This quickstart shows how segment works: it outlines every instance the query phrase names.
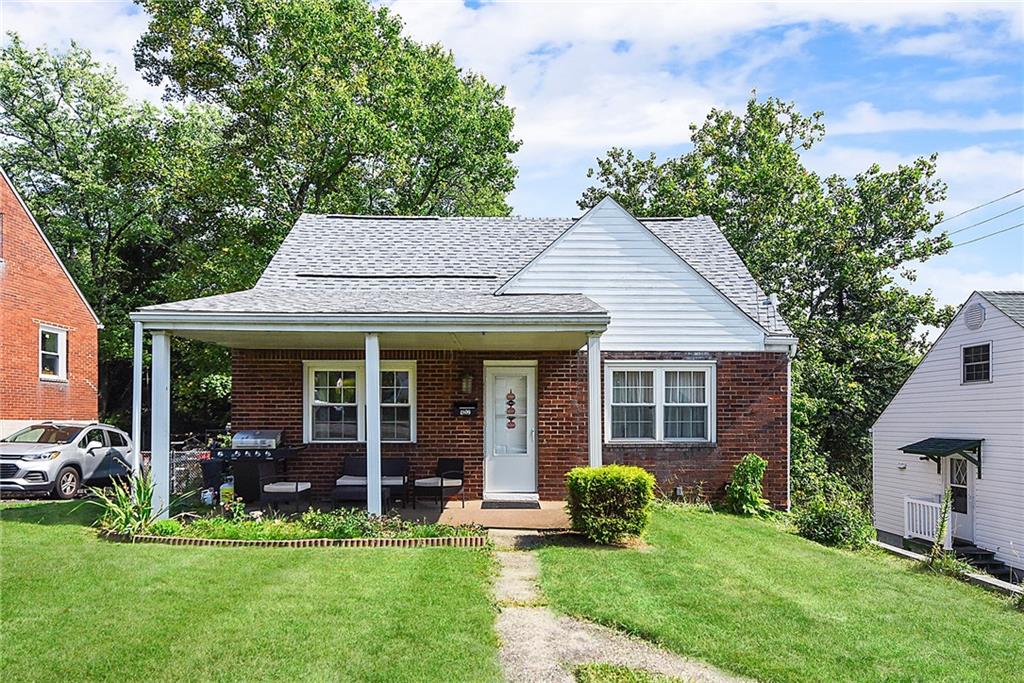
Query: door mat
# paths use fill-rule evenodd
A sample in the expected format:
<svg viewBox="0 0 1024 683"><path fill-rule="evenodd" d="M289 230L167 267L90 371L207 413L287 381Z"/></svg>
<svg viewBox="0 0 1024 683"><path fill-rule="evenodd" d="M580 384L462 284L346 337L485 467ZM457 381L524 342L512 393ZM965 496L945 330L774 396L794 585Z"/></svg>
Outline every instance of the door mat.
<svg viewBox="0 0 1024 683"><path fill-rule="evenodd" d="M480 508L484 510L494 509L498 510L507 509L540 509L540 505L538 501L483 501Z"/></svg>

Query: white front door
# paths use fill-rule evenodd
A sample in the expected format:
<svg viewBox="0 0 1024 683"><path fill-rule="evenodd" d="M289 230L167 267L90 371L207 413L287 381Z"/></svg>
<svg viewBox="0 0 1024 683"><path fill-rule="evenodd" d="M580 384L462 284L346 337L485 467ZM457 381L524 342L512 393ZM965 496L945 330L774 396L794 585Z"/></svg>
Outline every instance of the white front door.
<svg viewBox="0 0 1024 683"><path fill-rule="evenodd" d="M975 466L964 458L954 456L949 458L948 481L952 494L951 517L953 537L973 542L974 538L974 523L973 519Z"/></svg>
<svg viewBox="0 0 1024 683"><path fill-rule="evenodd" d="M536 366L497 366L486 366L485 381L485 494L537 494L536 434Z"/></svg>

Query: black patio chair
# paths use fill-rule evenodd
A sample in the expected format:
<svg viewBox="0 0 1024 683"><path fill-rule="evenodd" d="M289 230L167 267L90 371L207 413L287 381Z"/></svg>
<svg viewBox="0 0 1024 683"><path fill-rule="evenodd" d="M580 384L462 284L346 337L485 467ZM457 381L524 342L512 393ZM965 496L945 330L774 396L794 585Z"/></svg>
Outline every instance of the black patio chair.
<svg viewBox="0 0 1024 683"><path fill-rule="evenodd" d="M345 456L343 463L341 476L336 480L336 485L332 493L332 500L336 502L351 502L366 501L367 476L366 467L366 456ZM381 465L382 505L387 508L395 498L401 498L404 507L408 499L409 477L409 458L382 458Z"/></svg>
<svg viewBox="0 0 1024 683"><path fill-rule="evenodd" d="M402 502L402 508L406 507L408 496L409 482L409 471L410 463L408 458L384 458L381 462L381 474L382 488L388 492L390 501L400 498Z"/></svg>
<svg viewBox="0 0 1024 683"><path fill-rule="evenodd" d="M436 499L439 507L451 496L461 494L462 507L465 508L464 475L464 460L460 458L439 458L435 470L435 476L415 480L413 488L412 500L414 510L416 506L417 497L432 497Z"/></svg>

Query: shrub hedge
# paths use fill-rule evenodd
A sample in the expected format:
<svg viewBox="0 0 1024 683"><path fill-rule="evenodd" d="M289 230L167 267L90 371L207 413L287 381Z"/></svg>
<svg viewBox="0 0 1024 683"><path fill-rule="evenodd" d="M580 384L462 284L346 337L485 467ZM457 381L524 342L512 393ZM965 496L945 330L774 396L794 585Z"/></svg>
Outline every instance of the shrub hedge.
<svg viewBox="0 0 1024 683"><path fill-rule="evenodd" d="M568 472L565 479L568 492L568 507L573 529L592 541L603 544L615 543L627 536L638 536L643 532L649 522L654 494L655 479L650 473L639 467L616 465L608 465L598 468L578 467Z"/></svg>
<svg viewBox="0 0 1024 683"><path fill-rule="evenodd" d="M811 540L827 545L853 549L858 549L868 544L875 535L871 517L859 496L851 490L834 490L826 494L819 494L812 497L794 509L792 519L800 535Z"/></svg>

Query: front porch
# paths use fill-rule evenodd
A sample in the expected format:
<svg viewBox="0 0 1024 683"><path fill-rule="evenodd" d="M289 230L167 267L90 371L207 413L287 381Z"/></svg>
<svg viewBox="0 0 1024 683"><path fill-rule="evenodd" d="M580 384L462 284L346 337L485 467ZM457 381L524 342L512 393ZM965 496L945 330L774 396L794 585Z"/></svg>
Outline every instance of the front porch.
<svg viewBox="0 0 1024 683"><path fill-rule="evenodd" d="M576 465L601 465L600 401L589 401L587 396L601 396L600 336L607 325L607 313L515 315L354 316L270 316L248 317L142 311L135 313L135 393L133 409L133 439L141 443L142 363L145 334L152 338L151 464L158 507L170 500L169 469L171 337L176 336L223 345L232 349L233 382L231 431L275 429L294 453L284 464L286 481L305 484L314 500L329 496L349 458L365 458L365 500L368 511L379 515L385 506L383 461L406 461L411 481L436 476L440 459L453 458L463 461L467 508L402 510L402 515L420 514L496 527L551 529L568 526L560 502L542 503L540 510L488 509L479 499L547 501L564 497L563 474Z"/></svg>
<svg viewBox="0 0 1024 683"><path fill-rule="evenodd" d="M441 509L434 505L419 505L417 509L397 507L391 511L409 521L440 523L454 525L476 524L488 529L501 529L547 531L558 531L570 528L570 524L564 501L539 501L536 508L488 507L484 500L467 500L463 509L460 501L450 500Z"/></svg>

